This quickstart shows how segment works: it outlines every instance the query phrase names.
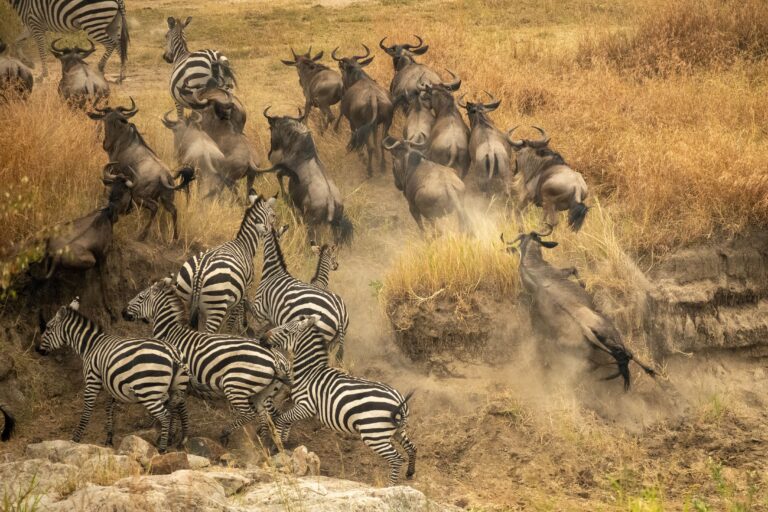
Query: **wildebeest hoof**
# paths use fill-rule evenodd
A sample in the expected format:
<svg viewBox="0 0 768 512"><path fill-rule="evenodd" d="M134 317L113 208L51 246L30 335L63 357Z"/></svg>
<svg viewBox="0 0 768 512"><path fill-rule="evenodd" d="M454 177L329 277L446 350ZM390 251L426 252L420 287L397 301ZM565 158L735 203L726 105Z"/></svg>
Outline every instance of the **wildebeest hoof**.
<svg viewBox="0 0 768 512"><path fill-rule="evenodd" d="M229 443L229 434L225 434L227 433L223 434L222 434L219 439L220 444L224 447L227 447Z"/></svg>

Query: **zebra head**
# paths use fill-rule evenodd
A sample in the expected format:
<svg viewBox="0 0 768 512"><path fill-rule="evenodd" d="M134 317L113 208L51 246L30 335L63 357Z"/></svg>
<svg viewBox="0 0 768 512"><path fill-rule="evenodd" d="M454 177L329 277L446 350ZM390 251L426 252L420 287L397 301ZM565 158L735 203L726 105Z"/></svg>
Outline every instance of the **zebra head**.
<svg viewBox="0 0 768 512"><path fill-rule="evenodd" d="M174 63L176 57L180 49L186 50L186 40L184 30L192 20L192 16L188 16L182 23L181 18L168 17L167 22L169 29L165 35L166 43L166 48L162 58L168 63Z"/></svg>
<svg viewBox="0 0 768 512"><path fill-rule="evenodd" d="M42 335L41 343L35 350L40 354L45 356L52 351L58 349L67 344L67 340L71 337L68 326L71 322L74 313L79 311L79 297L77 297L67 306L61 307L54 317L46 323L40 312L40 327Z"/></svg>
<svg viewBox="0 0 768 512"><path fill-rule="evenodd" d="M128 304L122 313L122 317L128 321L142 320L145 324L155 320L156 312L155 302L162 292L163 293L174 288L173 282L176 276L171 276L160 280L138 293Z"/></svg>
<svg viewBox="0 0 768 512"><path fill-rule="evenodd" d="M295 352L298 340L301 340L303 335L310 330L319 319L319 315L311 315L309 316L303 315L297 319L292 320L280 326L271 329L265 333L264 337L268 343L289 352Z"/></svg>
<svg viewBox="0 0 768 512"><path fill-rule="evenodd" d="M310 241L311 249L313 253L326 262L330 270L334 271L338 270L339 265L338 260L338 246L335 244L331 245L325 244L318 246L314 241Z"/></svg>
<svg viewBox="0 0 768 512"><path fill-rule="evenodd" d="M258 194L251 188L248 197L248 201L249 205L247 209L242 223L241 230L246 227L260 231L259 226L263 227L265 230L269 230L275 223L276 217L274 206L276 202L277 194L269 198L265 198Z"/></svg>

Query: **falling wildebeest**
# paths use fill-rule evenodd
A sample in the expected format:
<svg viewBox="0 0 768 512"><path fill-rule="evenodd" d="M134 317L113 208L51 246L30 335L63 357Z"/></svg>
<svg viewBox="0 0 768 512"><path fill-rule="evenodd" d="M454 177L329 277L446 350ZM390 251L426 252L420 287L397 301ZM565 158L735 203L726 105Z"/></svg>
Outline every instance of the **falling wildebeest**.
<svg viewBox="0 0 768 512"><path fill-rule="evenodd" d="M485 92L491 99L491 103L473 102L463 102L459 99L459 105L466 109L470 123L471 132L469 141L470 167L475 174L482 189L490 191L494 183L500 185L503 192L510 198L513 183L510 166L510 161L512 150L506 135L496 128L488 116L489 112L496 110L500 104L490 93Z"/></svg>
<svg viewBox="0 0 768 512"><path fill-rule="evenodd" d="M449 71L453 80L449 82L437 82L433 84L422 82L421 87L425 94L425 98L435 114L435 120L429 141L428 158L432 161L454 169L461 178L465 178L469 168L469 131L458 109L453 94L461 85L461 81L453 72Z"/></svg>
<svg viewBox="0 0 768 512"><path fill-rule="evenodd" d="M423 44L423 39L417 35L413 35L419 42L414 45L405 43L388 46L384 44L386 37L381 40L379 45L392 59L395 72L390 85L390 92L393 99L395 109L401 105L407 105L416 98L420 83L440 83L441 79L439 75L426 65L415 62L414 55L423 55L430 47Z"/></svg>
<svg viewBox="0 0 768 512"><path fill-rule="evenodd" d="M57 226L51 235L46 238L44 256L42 262L45 281L50 279L58 269L78 270L82 271L95 267L99 274L103 302L111 317L115 318L107 300L107 295L104 268L107 253L112 242L114 224L121 214L127 213L131 206L132 193L135 184L120 174L114 175L105 170L104 182L110 189L108 206L96 210L85 216ZM110 168L113 164L107 164L106 169Z"/></svg>
<svg viewBox="0 0 768 512"><path fill-rule="evenodd" d="M308 118L313 107L318 107L324 116L321 125L321 135L335 119L330 107L340 102L343 94L343 82L339 73L332 70L327 66L318 62L323 56L322 50L312 57L310 47L306 54L299 55L291 48L293 60L280 60L284 65L296 67L299 78L299 82L302 88L305 99L305 109L304 116Z"/></svg>
<svg viewBox="0 0 768 512"><path fill-rule="evenodd" d="M76 108L84 108L87 102L96 103L108 97L110 93L109 87L102 73L91 68L84 60L96 50L93 42L89 40L90 48L86 50L77 46L60 48L55 45L61 39L56 39L51 44L51 53L61 62L62 74L58 87L59 94L67 103Z"/></svg>
<svg viewBox="0 0 768 512"><path fill-rule="evenodd" d="M337 61L342 73L344 92L341 105L341 114L337 120L335 127L337 128L342 116L348 119L352 133L347 147L349 151L360 149L363 145L367 145L367 175L372 176L372 163L374 151L379 148L380 168L383 172L385 168L384 150L380 146L378 140L379 125L382 127L382 137L386 136L392 123L393 113L393 106L389 93L380 86L363 70L373 59L367 46L363 45L366 51L365 55L340 58L336 57L337 47L332 53L332 58Z"/></svg>
<svg viewBox="0 0 768 512"><path fill-rule="evenodd" d="M103 148L107 153L111 162L118 162L122 173L133 182L133 199L141 206L150 211L150 217L140 235L139 240L145 239L161 204L172 215L173 231L173 240L178 239L177 212L174 202L174 193L179 190L188 190L189 183L194 179L194 170L189 167L183 167L177 171L175 178L167 167L147 144L134 124L128 121L139 111L131 97L131 107L100 108L94 107L96 111L87 113L93 120L101 120L104 125L104 137ZM181 176L182 180L178 186L174 186L174 179ZM109 179L115 176L104 175Z"/></svg>
<svg viewBox="0 0 768 512"><path fill-rule="evenodd" d="M218 191L221 179L217 171L224 167L225 157L216 143L201 127L202 115L197 111L193 111L184 119L171 120L169 116L173 109L163 114L162 123L173 132L176 161L181 165L193 166L198 172L198 181L203 192L207 196Z"/></svg>
<svg viewBox="0 0 768 512"><path fill-rule="evenodd" d="M426 141L415 142L399 140L388 136L382 143L383 147L393 154L393 174L396 187L404 194L408 202L410 212L420 229L424 232L423 217L434 225L435 220L456 211L462 232L470 232L469 220L464 207L465 186L452 169L427 159L420 149L425 146Z"/></svg>
<svg viewBox="0 0 768 512"><path fill-rule="evenodd" d="M269 158L274 167L261 172L276 171L282 193L285 197L283 177L289 176L289 194L291 204L299 210L306 224L311 239L316 239L316 228L323 224L329 224L338 243L350 243L353 235L353 225L345 214L341 194L320 159L310 131L302 121L304 117L299 109L299 117L281 116L269 116L267 107L263 113L269 123L271 137Z"/></svg>
<svg viewBox="0 0 768 512"><path fill-rule="evenodd" d="M0 405L0 413L2 413L4 420L4 425L2 430L0 433L0 441L5 442L9 441L15 427L15 418L8 412L4 406Z"/></svg>
<svg viewBox="0 0 768 512"><path fill-rule="evenodd" d="M3 93L11 92L22 98L26 98L32 91L34 82L34 78L31 69L18 60L5 54L6 44L0 40L0 95L6 99Z"/></svg>
<svg viewBox="0 0 768 512"><path fill-rule="evenodd" d="M510 139L516 127L508 132L509 142L516 153L514 174L517 174L517 188L518 198L516 208L517 220L522 223L522 212L530 202L543 208L544 219L550 234L558 223L558 212L568 210L568 223L573 231L578 231L582 226L589 209L584 203L588 195L588 189L582 175L568 166L560 154L549 148L550 138L542 128L534 126L541 134L541 139L535 140L524 139L519 141Z"/></svg>
<svg viewBox="0 0 768 512"><path fill-rule="evenodd" d="M558 246L557 242L542 240L541 235L535 231L528 234L521 234L512 242L507 244L510 251L515 251L515 245L519 243L520 260L519 272L523 286L532 297L531 313L534 324L557 334L557 339L567 347L581 351L585 348L591 352L597 350L610 355L618 366L618 372L609 376L604 380L623 377L625 391L629 389L631 382L629 362L634 360L648 375L655 376L655 371L635 358L631 352L623 344L621 335L610 320L598 310L592 298L583 286L570 280L571 275L579 277L575 267L562 269L554 267L543 259L541 247L552 248Z"/></svg>

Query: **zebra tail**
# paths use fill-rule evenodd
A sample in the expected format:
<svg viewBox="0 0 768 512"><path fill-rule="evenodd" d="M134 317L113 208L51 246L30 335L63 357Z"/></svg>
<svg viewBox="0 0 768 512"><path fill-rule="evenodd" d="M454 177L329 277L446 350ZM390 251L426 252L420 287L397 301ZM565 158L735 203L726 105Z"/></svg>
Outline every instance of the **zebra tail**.
<svg viewBox="0 0 768 512"><path fill-rule="evenodd" d="M399 429L404 425L407 419L402 413L404 408L415 392L415 390L411 390L403 399L400 403L391 414L391 420L395 427ZM401 415L401 418L398 422L397 417L399 415Z"/></svg>
<svg viewBox="0 0 768 512"><path fill-rule="evenodd" d="M199 267L193 278L192 288L189 307L189 323L192 328L199 331L199 304L202 284L203 272Z"/></svg>
<svg viewBox="0 0 768 512"><path fill-rule="evenodd" d="M1 406L0 405L0 410L4 418L4 427L0 436L0 441L5 442L9 440L14 430L16 422L14 417Z"/></svg>
<svg viewBox="0 0 768 512"><path fill-rule="evenodd" d="M128 28L126 12L124 0L117 0L121 19L121 24L120 45L119 47L121 63L123 66L126 62L128 57L128 46L130 39Z"/></svg>

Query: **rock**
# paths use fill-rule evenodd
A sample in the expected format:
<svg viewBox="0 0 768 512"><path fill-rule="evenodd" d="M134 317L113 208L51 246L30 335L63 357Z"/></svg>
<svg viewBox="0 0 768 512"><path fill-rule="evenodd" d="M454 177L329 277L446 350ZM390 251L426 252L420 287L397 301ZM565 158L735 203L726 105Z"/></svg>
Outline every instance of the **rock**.
<svg viewBox="0 0 768 512"><path fill-rule="evenodd" d="M152 475L161 475L170 474L176 471L189 469L190 466L187 454L183 452L173 452L155 456L150 461L149 470Z"/></svg>
<svg viewBox="0 0 768 512"><path fill-rule="evenodd" d="M106 447L88 444L79 444L75 443L73 447L63 452L61 456L61 462L74 465L80 467L84 465L86 461L93 459L104 458L108 458L114 455L114 450Z"/></svg>
<svg viewBox="0 0 768 512"><path fill-rule="evenodd" d="M235 472L219 471L209 471L204 473L207 476L217 481L222 487L226 496L231 496L252 483L250 479L243 475Z"/></svg>
<svg viewBox="0 0 768 512"><path fill-rule="evenodd" d="M108 485L118 480L126 477L139 475L142 471L142 466L135 460L129 456L123 455L108 454L106 455L100 455L88 459L79 466L81 474L83 478L88 478L88 481L104 485Z"/></svg>
<svg viewBox="0 0 768 512"><path fill-rule="evenodd" d="M0 465L0 507L6 498L11 503L16 503L18 499L26 495L33 497L37 495L50 495L57 496L62 493L70 492L76 483L79 469L74 466L57 462L52 462L46 459L36 458L7 463ZM35 508L30 506L29 510ZM25 508L19 506L20 510Z"/></svg>
<svg viewBox="0 0 768 512"><path fill-rule="evenodd" d="M313 452L309 452L305 446L301 445L294 450L291 456L292 473L297 476L304 476L308 474L313 475L319 475L320 463L319 457Z"/></svg>
<svg viewBox="0 0 768 512"><path fill-rule="evenodd" d="M118 453L130 457L138 462L144 467L148 467L151 459L158 454L157 449L151 444L140 437L133 435L129 435L123 438L118 449Z"/></svg>
<svg viewBox="0 0 768 512"><path fill-rule="evenodd" d="M187 454L187 458L189 462L189 468L195 470L205 468L211 466L211 461L207 458L195 455Z"/></svg>
<svg viewBox="0 0 768 512"><path fill-rule="evenodd" d="M295 508L317 512L390 512L411 510L458 511L457 507L436 504L427 499L423 493L412 488L404 486L377 488L354 482L324 477L303 477L292 481L259 486L249 491L241 500L242 506L248 510L257 510L261 512L280 512Z"/></svg>
<svg viewBox="0 0 768 512"><path fill-rule="evenodd" d="M60 440L52 440L27 445L24 453L25 457L32 459L46 459L55 462L62 462L64 453L69 450L78 446L78 444L72 441Z"/></svg>
<svg viewBox="0 0 768 512"><path fill-rule="evenodd" d="M202 437L193 437L188 440L186 446L188 453L206 458L217 463L226 452L226 451L222 445L208 438Z"/></svg>
<svg viewBox="0 0 768 512"><path fill-rule="evenodd" d="M282 451L272 456L267 464L272 467L283 473L291 473L293 468L293 464L290 453L286 451Z"/></svg>
<svg viewBox="0 0 768 512"><path fill-rule="evenodd" d="M96 512L221 512L233 510L227 505L223 487L212 478L201 472L182 470L169 475L143 476L122 479L109 487L91 485L77 491L64 500L45 509L55 512L79 512L85 510Z"/></svg>

